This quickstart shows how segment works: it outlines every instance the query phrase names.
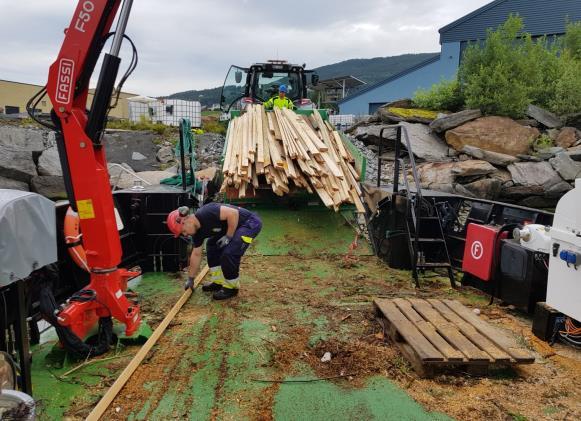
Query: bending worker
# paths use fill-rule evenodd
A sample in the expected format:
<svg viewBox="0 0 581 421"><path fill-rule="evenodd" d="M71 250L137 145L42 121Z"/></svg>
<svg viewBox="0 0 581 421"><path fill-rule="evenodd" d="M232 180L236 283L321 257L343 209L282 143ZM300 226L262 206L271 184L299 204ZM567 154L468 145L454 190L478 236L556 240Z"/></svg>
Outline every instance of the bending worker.
<svg viewBox="0 0 581 421"><path fill-rule="evenodd" d="M274 96L264 103L263 104L266 109L273 109L273 107L281 108L287 108L293 110L295 107L293 103L290 99L286 97L287 90L287 86L283 84L279 85L279 91L278 96Z"/></svg>
<svg viewBox="0 0 581 421"><path fill-rule="evenodd" d="M216 203L210 203L203 206L194 214L190 214L189 208L181 207L171 212L167 218L167 226L176 238L180 236L191 236L193 246L185 289L189 288L193 289L194 278L199 270L202 256L202 247L205 239L208 239L206 248L208 264L210 266L211 280L202 286L202 291L213 291L213 299L222 300L237 296L239 289L239 270L241 258L261 229L262 223L257 215L245 209L233 206Z"/></svg>

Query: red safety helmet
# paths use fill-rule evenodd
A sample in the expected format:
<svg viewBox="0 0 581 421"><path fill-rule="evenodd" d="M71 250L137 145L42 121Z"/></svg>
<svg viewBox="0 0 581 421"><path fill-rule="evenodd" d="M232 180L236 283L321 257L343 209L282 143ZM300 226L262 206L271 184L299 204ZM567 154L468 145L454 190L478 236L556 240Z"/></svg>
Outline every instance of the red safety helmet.
<svg viewBox="0 0 581 421"><path fill-rule="evenodd" d="M182 234L182 229L185 218L189 215L189 208L183 206L173 211L168 214L166 222L169 230L173 233L176 238Z"/></svg>

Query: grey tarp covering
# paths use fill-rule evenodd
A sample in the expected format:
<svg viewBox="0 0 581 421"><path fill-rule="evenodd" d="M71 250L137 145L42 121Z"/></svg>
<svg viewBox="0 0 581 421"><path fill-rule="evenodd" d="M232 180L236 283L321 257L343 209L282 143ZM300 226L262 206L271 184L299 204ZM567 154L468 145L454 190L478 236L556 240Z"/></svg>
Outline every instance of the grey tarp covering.
<svg viewBox="0 0 581 421"><path fill-rule="evenodd" d="M38 194L13 190L0 189L0 287L7 285L19 279L27 277L32 271L57 261L56 219L54 202Z"/></svg>

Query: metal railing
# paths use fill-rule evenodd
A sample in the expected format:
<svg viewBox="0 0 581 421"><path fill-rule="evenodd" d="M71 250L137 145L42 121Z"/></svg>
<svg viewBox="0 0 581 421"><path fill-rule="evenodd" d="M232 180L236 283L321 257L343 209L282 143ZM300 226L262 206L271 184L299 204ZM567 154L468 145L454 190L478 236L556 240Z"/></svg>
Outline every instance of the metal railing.
<svg viewBox="0 0 581 421"><path fill-rule="evenodd" d="M411 257L413 258L412 267L417 285L417 274L418 254L420 239L420 229L421 207L423 199L422 195L420 182L414 157L408 133L406 128L400 125L386 125L380 131L378 150L378 164L377 187L381 187L382 159L382 148L384 141L384 134L385 130L396 129L395 159L393 183L393 188L392 190L394 197L391 205L395 207L395 196L399 194L399 180L400 170L403 174L403 179L407 195L406 214L406 222L411 216L414 231L413 236L413 246L410 250ZM413 177L415 185L415 194L412 200L409 183L406 172L406 164L401 156L402 138L403 131L403 137L408 154Z"/></svg>
<svg viewBox="0 0 581 421"><path fill-rule="evenodd" d="M126 168L119 164L115 163L109 163L109 168L117 168L121 169L121 170L117 176L115 183L112 186L112 191L114 191L117 187L123 173L124 172L130 175L136 179L141 181L147 185L151 185L153 184L138 175L133 171Z"/></svg>

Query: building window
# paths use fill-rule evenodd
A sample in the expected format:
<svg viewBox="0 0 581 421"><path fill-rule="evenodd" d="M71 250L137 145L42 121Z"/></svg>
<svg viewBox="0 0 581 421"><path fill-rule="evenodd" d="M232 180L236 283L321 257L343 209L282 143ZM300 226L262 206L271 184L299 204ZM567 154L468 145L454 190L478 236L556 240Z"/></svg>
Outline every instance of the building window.
<svg viewBox="0 0 581 421"><path fill-rule="evenodd" d="M166 113L170 115L173 115L174 107L173 105L168 105L170 106L166 106Z"/></svg>
<svg viewBox="0 0 581 421"><path fill-rule="evenodd" d="M12 106L6 105L5 108L5 114L19 114L20 112L20 108L16 106Z"/></svg>

